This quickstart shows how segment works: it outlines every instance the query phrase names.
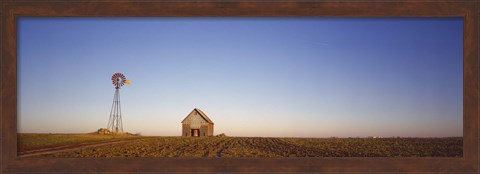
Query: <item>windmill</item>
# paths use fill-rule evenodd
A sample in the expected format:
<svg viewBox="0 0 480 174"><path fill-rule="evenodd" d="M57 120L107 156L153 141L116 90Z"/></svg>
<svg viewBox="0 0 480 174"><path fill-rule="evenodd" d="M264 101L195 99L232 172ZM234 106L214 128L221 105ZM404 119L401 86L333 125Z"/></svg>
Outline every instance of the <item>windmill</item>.
<svg viewBox="0 0 480 174"><path fill-rule="evenodd" d="M123 126L121 112L120 99L120 95L119 91L121 87L125 84L130 84L130 80L127 80L125 76L121 73L116 72L112 76L112 82L115 87L115 92L112 106L108 123L107 129L111 131L112 132L119 133L123 133Z"/></svg>

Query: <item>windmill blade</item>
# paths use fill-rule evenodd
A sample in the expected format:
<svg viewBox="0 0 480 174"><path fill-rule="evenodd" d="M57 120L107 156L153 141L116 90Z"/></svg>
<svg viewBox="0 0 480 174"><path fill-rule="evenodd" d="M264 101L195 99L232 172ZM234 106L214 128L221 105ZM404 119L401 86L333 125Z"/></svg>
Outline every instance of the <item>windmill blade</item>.
<svg viewBox="0 0 480 174"><path fill-rule="evenodd" d="M125 78L127 77L123 74L119 72L112 74L112 81L113 85L117 88L121 87L125 85L125 83L129 84L130 84L130 81ZM128 81L128 83L126 82Z"/></svg>

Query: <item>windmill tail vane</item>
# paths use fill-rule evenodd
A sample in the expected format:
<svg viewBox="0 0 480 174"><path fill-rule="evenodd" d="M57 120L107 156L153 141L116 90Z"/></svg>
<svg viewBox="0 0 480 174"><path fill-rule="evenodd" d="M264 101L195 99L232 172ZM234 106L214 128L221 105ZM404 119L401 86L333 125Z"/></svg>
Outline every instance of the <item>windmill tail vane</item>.
<svg viewBox="0 0 480 174"><path fill-rule="evenodd" d="M112 83L115 87L115 92L112 106L108 123L107 128L109 130L112 132L117 133L123 133L123 125L121 112L120 97L120 89L123 85L132 83L131 82L131 81L125 78L127 77L121 73L114 73L111 78L112 82Z"/></svg>

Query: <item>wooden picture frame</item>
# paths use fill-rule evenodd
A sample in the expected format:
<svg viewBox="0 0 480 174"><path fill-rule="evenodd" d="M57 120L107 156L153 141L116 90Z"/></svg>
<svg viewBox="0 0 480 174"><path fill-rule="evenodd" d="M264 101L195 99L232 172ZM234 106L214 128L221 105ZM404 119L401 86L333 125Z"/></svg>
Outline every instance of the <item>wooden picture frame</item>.
<svg viewBox="0 0 480 174"><path fill-rule="evenodd" d="M399 2L377 1L362 2L348 1L334 2L304 1L228 1L224 2L204 1L122 1L58 0L54 1L42 0L35 1L21 0L6 0L1 2L0 10L1 26L0 60L1 94L1 163L1 173L34 172L44 172L48 173L59 172L369 172L434 172L476 173L480 172L479 159L479 65L479 35L480 1L466 1L444 0L439 2L426 0L411 0ZM178 16L233 16L252 17L261 16L265 17L276 16L294 17L299 16L378 17L462 17L464 21L464 108L463 122L464 153L462 158L338 158L21 158L17 157L17 21L21 16L44 16L111 17Z"/></svg>

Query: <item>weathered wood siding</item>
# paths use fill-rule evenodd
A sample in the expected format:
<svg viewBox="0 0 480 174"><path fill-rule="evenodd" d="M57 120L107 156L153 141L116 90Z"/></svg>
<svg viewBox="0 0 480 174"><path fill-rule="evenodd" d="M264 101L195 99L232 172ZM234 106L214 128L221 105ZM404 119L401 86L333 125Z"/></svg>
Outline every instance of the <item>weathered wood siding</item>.
<svg viewBox="0 0 480 174"><path fill-rule="evenodd" d="M208 136L213 136L214 132L214 125L212 124L208 124Z"/></svg>
<svg viewBox="0 0 480 174"><path fill-rule="evenodd" d="M184 124L189 124L191 129L201 129L199 128L203 125L208 125L208 122L203 118L202 117L198 112L191 112L187 117L183 123Z"/></svg>
<svg viewBox="0 0 480 174"><path fill-rule="evenodd" d="M200 129L200 136L208 136L208 125L202 125Z"/></svg>
<svg viewBox="0 0 480 174"><path fill-rule="evenodd" d="M187 124L182 124L182 136L191 136L191 129L189 125Z"/></svg>

